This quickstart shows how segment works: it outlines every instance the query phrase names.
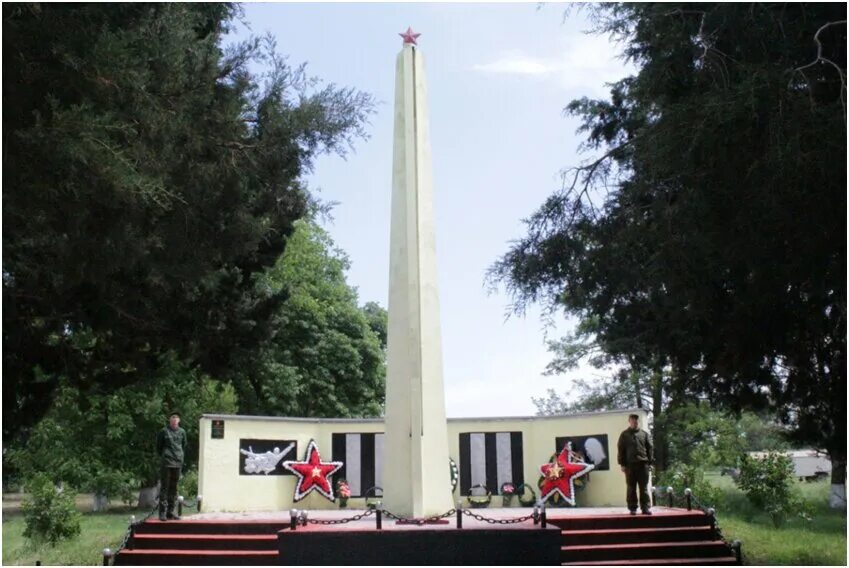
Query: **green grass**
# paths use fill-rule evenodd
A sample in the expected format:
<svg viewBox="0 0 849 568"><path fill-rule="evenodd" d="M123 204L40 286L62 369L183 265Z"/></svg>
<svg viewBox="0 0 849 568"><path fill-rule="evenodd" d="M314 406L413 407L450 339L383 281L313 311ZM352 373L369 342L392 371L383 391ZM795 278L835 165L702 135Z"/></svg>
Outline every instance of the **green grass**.
<svg viewBox="0 0 849 568"><path fill-rule="evenodd" d="M722 490L722 500L717 505L717 517L724 536L728 541L741 540L745 565L847 565L847 520L846 513L828 509L827 500L830 483L826 481L798 484L798 488L806 500L812 505L813 515L811 521L798 517L788 519L781 528L775 528L769 517L754 508L739 489L733 483L730 478L707 474L706 479Z"/></svg>
<svg viewBox="0 0 849 568"><path fill-rule="evenodd" d="M35 545L23 537L24 520L21 515L4 514L2 526L2 565L34 565L36 561L41 561L42 565L102 565L102 549L108 547L114 551L120 544L128 527L130 515L140 513L133 511L126 512L92 513L82 514L81 533L79 537L70 541L60 542L54 546L46 545Z"/></svg>

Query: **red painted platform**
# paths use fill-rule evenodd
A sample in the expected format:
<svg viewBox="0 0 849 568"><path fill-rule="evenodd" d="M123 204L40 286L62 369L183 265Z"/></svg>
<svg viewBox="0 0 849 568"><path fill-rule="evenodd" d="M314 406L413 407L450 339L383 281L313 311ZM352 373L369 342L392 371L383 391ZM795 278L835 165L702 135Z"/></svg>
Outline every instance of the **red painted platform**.
<svg viewBox="0 0 849 568"><path fill-rule="evenodd" d="M632 516L622 509L548 509L548 529L544 531L530 520L514 524L493 524L464 515L462 529L457 529L453 515L448 524L428 525L399 524L383 515L381 531L376 530L375 515L342 524L309 524L290 531L289 512L233 513L207 513L186 517L180 521L150 520L137 526L130 546L116 555L115 564L126 565L268 565L272 564L351 565L374 564L432 565L447 564L528 564L528 551L540 552L530 563L574 565L727 565L738 563L733 553L712 528L710 519L703 512L657 507L651 516ZM527 508L470 509L472 513L494 520L517 518L531 513ZM363 510L309 510L308 519L330 521L350 518Z"/></svg>

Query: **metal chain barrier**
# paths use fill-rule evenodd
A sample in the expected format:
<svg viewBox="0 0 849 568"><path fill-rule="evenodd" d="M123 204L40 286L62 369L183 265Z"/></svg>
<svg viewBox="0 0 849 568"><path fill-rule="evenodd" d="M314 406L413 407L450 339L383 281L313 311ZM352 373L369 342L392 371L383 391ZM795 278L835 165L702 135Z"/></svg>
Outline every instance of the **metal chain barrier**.
<svg viewBox="0 0 849 568"><path fill-rule="evenodd" d="M112 558L116 557L118 553L125 549L134 535L134 530L136 525L146 522L146 521L158 511L158 498L157 503L151 511L140 520L130 523L122 541L118 548L114 551Z"/></svg>
<svg viewBox="0 0 849 568"><path fill-rule="evenodd" d="M307 523L318 525L332 525L343 524L363 519L374 514L376 510L370 509L363 513L348 518L332 520L311 519L307 519Z"/></svg>
<svg viewBox="0 0 849 568"><path fill-rule="evenodd" d="M479 521L486 522L490 524L498 524L505 525L521 523L533 519L534 515L533 513L525 516L509 519L491 519L475 513L468 509L463 509L462 513Z"/></svg>
<svg viewBox="0 0 849 568"><path fill-rule="evenodd" d="M456 514L456 509L452 509L443 514L430 517L423 519L414 519L402 517L394 514L387 510L382 509L381 512L389 518L394 519L402 523L411 524L422 525L440 520L452 516Z"/></svg>
<svg viewBox="0 0 849 568"><path fill-rule="evenodd" d="M723 535L715 508L709 507L700 501L695 494L691 491L689 496L691 500L691 504L693 508L701 511L710 518L712 528L717 538L722 541L734 550L736 555L738 556L738 560L742 562L742 553L739 541L729 542L727 538ZM686 495L678 496L671 493L673 505L677 496L679 502L683 499L684 506L686 506Z"/></svg>

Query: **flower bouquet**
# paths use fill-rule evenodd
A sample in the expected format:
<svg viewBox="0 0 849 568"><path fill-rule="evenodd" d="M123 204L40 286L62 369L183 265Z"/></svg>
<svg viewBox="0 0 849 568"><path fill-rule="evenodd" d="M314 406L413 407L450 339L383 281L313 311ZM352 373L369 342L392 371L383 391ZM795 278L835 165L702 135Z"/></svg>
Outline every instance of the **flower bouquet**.
<svg viewBox="0 0 849 568"><path fill-rule="evenodd" d="M336 483L336 488L337 494L339 498L339 504L340 508L346 508L348 500L351 496L351 492L348 484L345 479L339 479Z"/></svg>
<svg viewBox="0 0 849 568"><path fill-rule="evenodd" d="M509 507L512 503L513 498L516 493L516 489L512 482L506 482L501 485L500 491L502 496L502 507Z"/></svg>

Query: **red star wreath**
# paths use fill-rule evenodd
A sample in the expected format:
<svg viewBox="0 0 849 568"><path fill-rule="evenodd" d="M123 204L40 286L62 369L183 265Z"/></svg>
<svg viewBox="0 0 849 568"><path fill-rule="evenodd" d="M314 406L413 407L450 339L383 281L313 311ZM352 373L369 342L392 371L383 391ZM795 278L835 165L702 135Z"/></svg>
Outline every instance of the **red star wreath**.
<svg viewBox="0 0 849 568"><path fill-rule="evenodd" d="M544 502L555 493L559 493L568 504L575 506L575 499L574 480L588 473L596 466L582 462L574 461L570 441L553 462L545 463L539 468L544 480L541 487L541 500Z"/></svg>
<svg viewBox="0 0 849 568"><path fill-rule="evenodd" d="M282 466L296 475L298 480L295 487L294 502L299 501L306 497L313 489L331 501L335 501L332 485L328 480L328 476L332 475L343 466L342 462L322 462L315 440L310 440L305 453L304 461L283 461Z"/></svg>

